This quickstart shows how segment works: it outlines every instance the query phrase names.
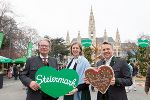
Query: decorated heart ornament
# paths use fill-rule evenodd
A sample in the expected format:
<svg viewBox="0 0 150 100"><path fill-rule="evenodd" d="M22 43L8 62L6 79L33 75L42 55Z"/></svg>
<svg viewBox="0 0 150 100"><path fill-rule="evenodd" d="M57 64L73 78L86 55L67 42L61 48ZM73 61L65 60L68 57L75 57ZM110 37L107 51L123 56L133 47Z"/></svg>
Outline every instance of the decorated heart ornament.
<svg viewBox="0 0 150 100"><path fill-rule="evenodd" d="M114 75L113 69L109 66L101 65L103 66L101 66L98 68L94 68L92 67L86 70L85 72L85 76L92 86L93 86L99 90L97 91L99 91L103 94L105 94L110 85L110 83Z"/></svg>
<svg viewBox="0 0 150 100"><path fill-rule="evenodd" d="M78 75L76 71L71 69L63 69L59 71L58 71L51 67L45 66L43 67L42 67L36 72L35 79L38 84L40 84L40 90L49 95L50 96L54 97L54 98L62 96L69 93L71 91L78 85L78 81L79 79Z"/></svg>

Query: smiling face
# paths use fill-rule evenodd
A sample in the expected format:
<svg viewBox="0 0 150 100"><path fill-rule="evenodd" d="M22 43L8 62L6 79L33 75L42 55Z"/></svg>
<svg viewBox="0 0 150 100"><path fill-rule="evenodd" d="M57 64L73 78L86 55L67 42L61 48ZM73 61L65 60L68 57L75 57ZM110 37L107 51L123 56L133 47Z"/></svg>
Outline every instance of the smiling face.
<svg viewBox="0 0 150 100"><path fill-rule="evenodd" d="M81 55L82 50L81 49L80 45L77 43L76 43L72 45L71 48L71 54L76 57L80 55Z"/></svg>
<svg viewBox="0 0 150 100"><path fill-rule="evenodd" d="M110 59L113 55L113 49L111 45L109 44L102 44L101 48L102 54L103 55L105 59Z"/></svg>
<svg viewBox="0 0 150 100"><path fill-rule="evenodd" d="M38 49L41 55L43 56L47 56L51 48L50 47L50 43L46 40L41 40L38 45Z"/></svg>

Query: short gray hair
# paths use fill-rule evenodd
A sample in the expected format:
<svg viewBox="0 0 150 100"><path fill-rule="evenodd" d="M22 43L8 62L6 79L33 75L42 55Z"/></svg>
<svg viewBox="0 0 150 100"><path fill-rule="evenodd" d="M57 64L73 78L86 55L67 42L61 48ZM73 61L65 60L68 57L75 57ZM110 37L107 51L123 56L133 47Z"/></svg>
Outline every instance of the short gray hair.
<svg viewBox="0 0 150 100"><path fill-rule="evenodd" d="M38 45L39 47L39 43L42 41L47 41L48 42L50 47L52 46L51 39L45 38L43 38L38 41Z"/></svg>

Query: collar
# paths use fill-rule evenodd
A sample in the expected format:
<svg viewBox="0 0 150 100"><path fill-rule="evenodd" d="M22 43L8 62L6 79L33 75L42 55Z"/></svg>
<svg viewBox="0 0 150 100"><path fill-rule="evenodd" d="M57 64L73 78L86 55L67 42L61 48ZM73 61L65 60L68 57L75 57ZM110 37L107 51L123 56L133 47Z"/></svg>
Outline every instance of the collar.
<svg viewBox="0 0 150 100"><path fill-rule="evenodd" d="M78 59L80 57L78 56L73 56L73 59Z"/></svg>
<svg viewBox="0 0 150 100"><path fill-rule="evenodd" d="M105 59L106 62L108 62L112 60L113 56L108 59Z"/></svg>
<svg viewBox="0 0 150 100"><path fill-rule="evenodd" d="M40 54L40 58L48 58L48 56L44 57Z"/></svg>

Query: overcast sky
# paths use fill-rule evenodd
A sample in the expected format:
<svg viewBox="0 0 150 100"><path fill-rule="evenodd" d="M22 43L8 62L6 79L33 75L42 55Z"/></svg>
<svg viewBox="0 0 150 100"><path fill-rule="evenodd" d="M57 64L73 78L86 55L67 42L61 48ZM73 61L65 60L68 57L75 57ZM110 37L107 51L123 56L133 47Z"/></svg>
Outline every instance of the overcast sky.
<svg viewBox="0 0 150 100"><path fill-rule="evenodd" d="M88 37L88 25L91 6L92 5L94 17L95 17L96 36L98 37L102 37L104 33L105 28L109 36L110 36L114 38L115 40L115 36L117 28L119 29L120 36L122 43L126 40L136 40L140 33L149 34L150 34L150 4L150 0L8 0L12 5L12 7L14 11L18 16L16 19L19 21L24 22L25 25L30 26L36 29L37 29L41 36L45 35L49 35L53 38L60 37L66 38L67 31L69 31L71 39L77 37L77 34L79 30L80 32L82 37Z"/></svg>

